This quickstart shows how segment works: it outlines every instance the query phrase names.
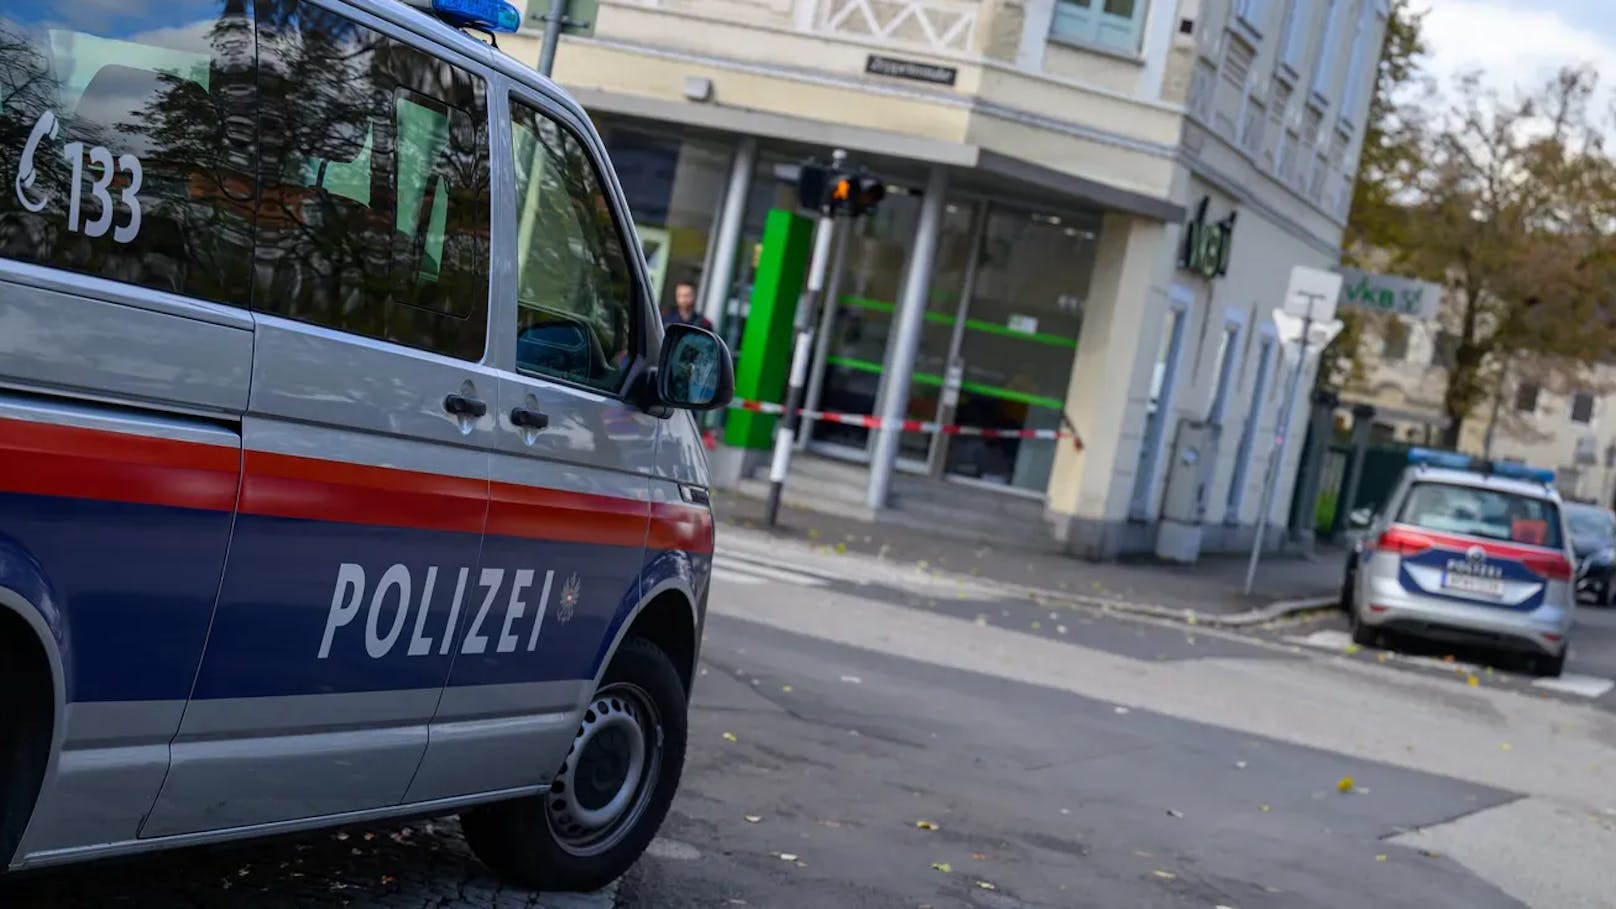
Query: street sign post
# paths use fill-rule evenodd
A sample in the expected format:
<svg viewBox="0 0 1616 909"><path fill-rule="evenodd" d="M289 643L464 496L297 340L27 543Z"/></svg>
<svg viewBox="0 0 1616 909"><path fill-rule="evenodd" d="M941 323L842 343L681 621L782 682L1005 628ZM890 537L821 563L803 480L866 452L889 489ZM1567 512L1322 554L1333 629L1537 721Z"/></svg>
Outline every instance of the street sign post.
<svg viewBox="0 0 1616 909"><path fill-rule="evenodd" d="M1294 363L1290 382L1277 427L1275 441L1264 480L1264 488L1243 590L1249 595L1253 589L1268 520L1281 470L1296 399L1301 389L1301 378L1311 357L1316 357L1342 329L1343 323L1334 317L1342 282L1342 275L1297 265L1292 271L1284 301L1272 313L1286 360Z"/></svg>

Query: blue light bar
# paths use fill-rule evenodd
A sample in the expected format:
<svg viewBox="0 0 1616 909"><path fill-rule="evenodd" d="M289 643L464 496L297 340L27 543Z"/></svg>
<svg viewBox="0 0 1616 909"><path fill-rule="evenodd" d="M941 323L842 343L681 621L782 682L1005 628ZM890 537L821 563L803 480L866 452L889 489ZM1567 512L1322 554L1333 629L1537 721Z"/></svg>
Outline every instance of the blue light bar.
<svg viewBox="0 0 1616 909"><path fill-rule="evenodd" d="M1553 470L1510 463L1493 463L1456 452L1415 447L1408 451L1409 464L1436 468L1478 472L1507 478L1553 485L1557 476Z"/></svg>
<svg viewBox="0 0 1616 909"><path fill-rule="evenodd" d="M494 32L516 32L520 24L521 15L514 6L501 0L431 0L432 12L449 24L458 27L467 27Z"/></svg>

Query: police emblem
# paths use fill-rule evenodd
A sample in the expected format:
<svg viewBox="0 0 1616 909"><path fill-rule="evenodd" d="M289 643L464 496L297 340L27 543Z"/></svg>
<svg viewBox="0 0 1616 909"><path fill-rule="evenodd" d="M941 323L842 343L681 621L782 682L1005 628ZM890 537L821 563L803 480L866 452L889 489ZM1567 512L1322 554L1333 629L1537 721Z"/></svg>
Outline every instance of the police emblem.
<svg viewBox="0 0 1616 909"><path fill-rule="evenodd" d="M575 572L567 580L562 589L556 615L557 621L562 624L569 622L573 616L581 590L581 576Z"/></svg>

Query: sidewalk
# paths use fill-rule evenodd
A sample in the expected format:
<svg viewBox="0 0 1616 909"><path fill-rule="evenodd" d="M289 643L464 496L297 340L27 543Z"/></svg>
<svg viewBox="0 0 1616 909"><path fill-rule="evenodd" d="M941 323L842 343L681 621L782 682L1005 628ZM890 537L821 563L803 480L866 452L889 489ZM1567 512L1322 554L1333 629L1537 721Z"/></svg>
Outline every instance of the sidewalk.
<svg viewBox="0 0 1616 909"><path fill-rule="evenodd" d="M1334 548L1322 549L1309 558L1292 555L1264 555L1253 594L1242 592L1247 561L1244 557L1210 556L1191 566L1142 559L1112 563L1089 562L1059 553L1052 539L1046 549L974 544L895 525L873 523L785 506L781 511L778 527L765 530L763 501L714 489L713 496L722 536L725 525L912 564L925 563L928 568L1047 591L1057 596L1089 602L1099 601L1132 611L1172 618L1223 624L1251 624L1305 608L1320 608L1337 597L1346 553Z"/></svg>

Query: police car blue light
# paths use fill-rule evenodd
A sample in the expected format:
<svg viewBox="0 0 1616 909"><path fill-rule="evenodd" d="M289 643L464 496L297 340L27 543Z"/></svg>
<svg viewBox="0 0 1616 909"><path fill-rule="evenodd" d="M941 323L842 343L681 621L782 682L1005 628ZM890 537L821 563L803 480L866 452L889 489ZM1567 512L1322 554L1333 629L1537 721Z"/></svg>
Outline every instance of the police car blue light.
<svg viewBox="0 0 1616 909"><path fill-rule="evenodd" d="M500 0L417 0L409 5L429 11L451 25L497 32L514 32L519 28L521 17L519 11L513 6Z"/></svg>
<svg viewBox="0 0 1616 909"><path fill-rule="evenodd" d="M1436 450L1416 447L1409 450L1408 458L1411 465L1465 471L1472 471L1507 478L1553 485L1556 476L1553 470L1509 463L1493 463L1456 452Z"/></svg>

